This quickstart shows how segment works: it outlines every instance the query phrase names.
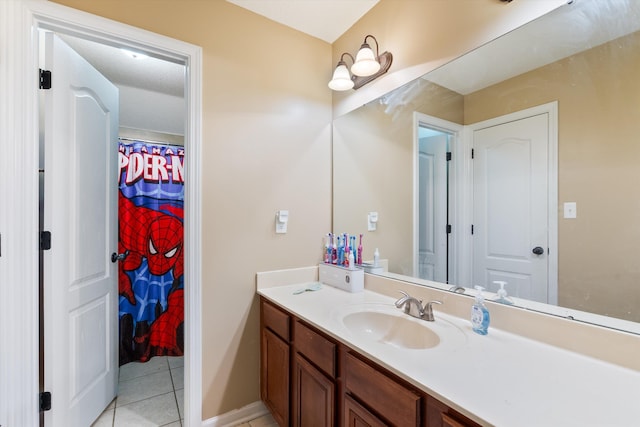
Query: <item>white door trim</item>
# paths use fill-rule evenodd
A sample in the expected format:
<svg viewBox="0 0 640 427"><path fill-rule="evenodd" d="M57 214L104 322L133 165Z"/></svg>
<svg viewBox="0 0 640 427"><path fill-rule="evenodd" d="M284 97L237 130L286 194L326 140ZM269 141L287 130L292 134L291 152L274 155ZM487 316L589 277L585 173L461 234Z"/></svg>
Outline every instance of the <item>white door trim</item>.
<svg viewBox="0 0 640 427"><path fill-rule="evenodd" d="M479 129L498 125L545 113L549 115L549 123L548 180L548 242L549 246L548 263L548 304L557 305L558 299L558 105L557 101L548 103L466 126L464 142L466 152L469 157L473 146L473 132ZM472 239L470 233L465 233L464 238L463 264L466 268L463 273L464 283L468 286L472 285L470 281L472 276L471 269L473 256L472 251ZM471 214L473 207L473 171L472 166L465 169L464 173L469 175L464 178L464 182L468 185L468 202L471 210L467 213L468 217L465 221L469 227L473 222Z"/></svg>
<svg viewBox="0 0 640 427"><path fill-rule="evenodd" d="M461 174L464 169L463 140L463 125L414 111L413 120L413 208L413 230L417 230L419 218L418 205L419 177L418 173L419 165L418 153L419 149L419 125L427 126L455 136L455 141L450 148L452 155L449 174L449 208L450 216L449 221L452 226L453 236L451 240L452 248L448 251L452 256L452 262L454 266L450 279L450 283L457 283L459 274L459 247L462 233L458 232L460 221L459 213L464 205L459 185ZM412 236L413 240L412 246L413 250L413 276L418 277L418 261L419 243L417 233L413 232Z"/></svg>
<svg viewBox="0 0 640 427"><path fill-rule="evenodd" d="M0 91L4 98L0 108L0 229L2 240L0 263L0 347L4 349L0 356L0 425L38 426L39 421L38 402L39 380L38 251L38 97L38 27L102 42L134 48L153 55L186 64L187 76L186 94L187 108L185 132L186 165L184 237L185 259L185 426L202 425L201 282L201 179L202 51L200 47L43 0L2 0L0 4Z"/></svg>

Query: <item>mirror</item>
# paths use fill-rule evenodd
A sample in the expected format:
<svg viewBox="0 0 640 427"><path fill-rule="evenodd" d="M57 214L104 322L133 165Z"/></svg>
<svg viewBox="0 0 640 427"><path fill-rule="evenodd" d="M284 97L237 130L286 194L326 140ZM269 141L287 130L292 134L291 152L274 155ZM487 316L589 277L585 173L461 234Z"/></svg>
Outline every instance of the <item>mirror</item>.
<svg viewBox="0 0 640 427"><path fill-rule="evenodd" d="M467 227L478 220L473 201L479 198L471 169L479 169L464 148L474 147L479 124L544 105L557 111L557 124L551 123L548 133L558 140L550 146L547 176L538 176L533 181L548 180L550 213L547 219L549 240L540 246L531 240L527 257L545 257L556 277L543 283L557 282L544 303L514 297L519 306L640 333L640 179L640 2L627 0L579 0L556 10L372 102L334 120L333 149L333 231L364 233L365 260L372 258L375 247L388 265L387 275L445 289L460 286L469 288L480 280L473 273L475 245ZM454 157L448 167L447 202L435 202L431 193L430 206L444 206L446 224L452 225L452 233L445 237L445 274L426 276L417 253L421 246L419 211L430 203L420 202L417 180L421 172L416 148L423 128L443 134ZM378 212L377 230L366 232L368 212ZM507 242L519 232L515 228L506 237ZM489 218L499 224L503 218ZM541 246L544 255L535 255ZM440 208L432 216L443 215ZM433 218L426 224L438 224Z"/></svg>

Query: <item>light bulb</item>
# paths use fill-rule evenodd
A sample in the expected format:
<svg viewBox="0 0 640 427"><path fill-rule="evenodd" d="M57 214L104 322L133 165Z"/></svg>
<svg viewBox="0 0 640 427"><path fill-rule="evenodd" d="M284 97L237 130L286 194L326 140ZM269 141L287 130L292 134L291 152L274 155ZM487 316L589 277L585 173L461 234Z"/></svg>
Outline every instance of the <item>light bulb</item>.
<svg viewBox="0 0 640 427"><path fill-rule="evenodd" d="M354 84L345 63L341 61L336 68L333 75L332 80L328 84L329 88L333 90L340 91L344 91L353 88Z"/></svg>
<svg viewBox="0 0 640 427"><path fill-rule="evenodd" d="M368 44L364 43L361 47L356 56L356 60L351 68L352 73L357 76L369 76L374 74L380 70L380 64L377 60L372 50Z"/></svg>

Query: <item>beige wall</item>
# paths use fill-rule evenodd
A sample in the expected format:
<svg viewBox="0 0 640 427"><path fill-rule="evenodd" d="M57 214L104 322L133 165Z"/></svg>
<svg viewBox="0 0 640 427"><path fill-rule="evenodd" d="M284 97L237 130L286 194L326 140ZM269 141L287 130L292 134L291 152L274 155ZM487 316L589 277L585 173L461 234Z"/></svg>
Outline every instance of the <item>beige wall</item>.
<svg viewBox="0 0 640 427"><path fill-rule="evenodd" d="M559 211L558 215L559 249L559 305L639 322L640 288L640 263L638 259L640 252L640 144L638 140L640 117L640 79L636 76L640 66L640 32L522 75L465 97L465 123L469 124L556 100L558 104ZM562 204L569 201L577 202L577 219L563 219Z"/></svg>
<svg viewBox="0 0 640 427"><path fill-rule="evenodd" d="M259 400L259 313L255 296L255 272L315 264L321 260L322 235L330 229L331 179L330 131L331 95L324 82L331 69L331 49L329 44L282 26L224 1L182 0L178 1L156 0L119 1L109 0L58 0L67 5L201 46L203 50L203 208L202 347L203 417L207 419ZM287 235L275 235L274 214L279 209L289 209L290 219Z"/></svg>
<svg viewBox="0 0 640 427"><path fill-rule="evenodd" d="M384 81L394 88L427 71L418 65L458 55L560 4L565 0L521 0L508 5L497 1L455 0L383 0L333 46L274 23L221 0L55 0L59 3L201 46L203 50L203 243L203 334L202 338L203 382L203 417L207 419L259 400L259 350L258 313L255 296L255 272L314 264L320 261L322 237L331 227L331 154L330 150L332 94L326 86L338 56L343 51L355 52L365 34L374 33L381 42L381 48L395 53L393 70L409 72ZM274 214L277 209L290 209L289 233L285 235L274 234ZM338 101L352 95L334 95ZM370 96L364 87L360 93Z"/></svg>

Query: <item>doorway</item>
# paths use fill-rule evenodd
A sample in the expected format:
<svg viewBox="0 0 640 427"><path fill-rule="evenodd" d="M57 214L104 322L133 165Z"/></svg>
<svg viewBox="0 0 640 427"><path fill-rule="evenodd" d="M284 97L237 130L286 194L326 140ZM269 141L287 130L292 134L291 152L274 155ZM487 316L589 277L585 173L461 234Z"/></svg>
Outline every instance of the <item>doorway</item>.
<svg viewBox="0 0 640 427"><path fill-rule="evenodd" d="M87 425L99 416L117 426L137 421L139 417L163 424L181 421L183 388L183 296L184 290L182 236L184 180L183 171L184 146L160 146L183 137L186 108L184 101L184 65L172 63L74 37L41 30L43 68L56 79L50 90L44 87L42 161L41 173L44 227L55 231L57 246L43 252L41 287L42 350L41 391L57 390L57 407L44 415L44 424ZM123 133L132 134L134 129L157 136L157 143L136 141L127 145L128 154L122 145ZM61 267L66 261L83 268L67 272ZM70 229L70 239L65 243L59 229ZM153 240L161 254L146 253ZM91 291L99 282L103 284L105 295ZM163 88L154 88L150 82L163 81ZM110 251L123 252L121 257L109 257ZM69 212L63 216L55 213L61 209ZM120 247L113 245L117 234ZM125 159L130 159L128 168L123 165ZM128 126L118 128L119 121ZM68 280L71 287L62 286Z"/></svg>
<svg viewBox="0 0 640 427"><path fill-rule="evenodd" d="M448 206L449 180L448 155L450 156L450 134L420 124L419 131L418 162L418 257L418 278L444 283L448 283L449 249L449 210Z"/></svg>
<svg viewBox="0 0 640 427"><path fill-rule="evenodd" d="M414 275L420 279L450 284L456 276L456 245L453 231L457 231L456 203L457 189L456 165L461 161L459 139L463 126L434 117L419 113L414 113L414 231Z"/></svg>
<svg viewBox="0 0 640 427"><path fill-rule="evenodd" d="M18 334L12 334L14 356L3 360L0 365L3 381L2 394L11 389L11 409L7 422L12 425L36 425L39 414L37 400L32 397L38 395L38 339L39 333L37 309L38 294L38 239L25 238L36 234L38 220L38 125L37 120L39 91L37 83L39 41L32 36L41 28L61 34L70 34L112 46L125 46L150 55L186 64L186 76L187 112L185 130L185 141L190 167L186 170L185 261L185 280L191 284L185 295L186 317L185 344L185 424L199 424L201 419L201 399L200 302L200 233L201 226L199 198L201 184L199 163L201 142L201 73L202 53L199 47L48 2L2 2L2 48L11 65L1 76L0 83L12 106L11 116L7 110L2 112L3 123L2 144L11 160L12 181L21 183L11 191L3 183L2 189L16 213L11 216L11 236L21 234L23 242L13 239L3 239L3 261L16 261L15 267L2 271L3 283L21 283L19 292L13 292L0 302L3 314L19 327Z"/></svg>

